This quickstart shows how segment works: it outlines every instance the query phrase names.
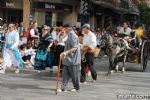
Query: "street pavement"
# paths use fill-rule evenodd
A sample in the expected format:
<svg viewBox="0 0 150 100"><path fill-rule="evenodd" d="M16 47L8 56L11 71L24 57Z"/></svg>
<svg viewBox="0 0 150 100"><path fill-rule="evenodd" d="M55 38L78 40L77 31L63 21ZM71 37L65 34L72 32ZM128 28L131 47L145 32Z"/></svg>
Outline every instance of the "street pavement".
<svg viewBox="0 0 150 100"><path fill-rule="evenodd" d="M48 70L44 71L40 74L39 74L32 70L26 70L28 69L22 70L19 74L15 74L13 69L11 69L7 70L6 74L0 74L0 100L148 100L148 94L150 97L150 63L148 63L148 67L146 71L147 72L141 72L141 68L139 64L132 64L126 63L126 70L127 70L123 75L121 72L115 73L111 76L107 76L106 74L108 70L108 60L109 59L106 58L102 59L96 59L95 62L95 66L98 73L98 80L94 83L92 83L91 77L88 77L88 81L87 84L81 84L81 88L80 91L76 92L71 92L59 93L57 96L55 93L57 74L57 67L54 68L54 72L50 73ZM72 87L71 81L68 86L68 90L69 89L73 88ZM144 95L146 99L144 99ZM136 94L136 98L134 96L135 96Z"/></svg>

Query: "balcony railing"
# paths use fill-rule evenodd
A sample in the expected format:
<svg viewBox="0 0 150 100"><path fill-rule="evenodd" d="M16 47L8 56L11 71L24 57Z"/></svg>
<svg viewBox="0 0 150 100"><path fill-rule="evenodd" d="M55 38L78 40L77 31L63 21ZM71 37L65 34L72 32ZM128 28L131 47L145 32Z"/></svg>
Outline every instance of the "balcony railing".
<svg viewBox="0 0 150 100"><path fill-rule="evenodd" d="M112 7L117 8L129 9L129 0L92 0L93 2L97 4L106 5L107 7L107 5Z"/></svg>
<svg viewBox="0 0 150 100"><path fill-rule="evenodd" d="M91 0L94 2L100 4L112 5L116 5L117 4L116 0Z"/></svg>

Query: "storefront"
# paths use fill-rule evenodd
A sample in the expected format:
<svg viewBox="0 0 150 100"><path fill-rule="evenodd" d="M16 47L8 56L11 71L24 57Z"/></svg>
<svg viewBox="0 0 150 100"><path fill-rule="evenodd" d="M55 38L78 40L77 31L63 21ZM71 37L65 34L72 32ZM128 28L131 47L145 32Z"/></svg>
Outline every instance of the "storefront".
<svg viewBox="0 0 150 100"><path fill-rule="evenodd" d="M23 5L21 4L23 4L22 0L4 0L0 2L0 10L1 14L0 12L0 18L4 19L3 20L3 23L8 23L13 22L14 23L18 22L19 23L23 21Z"/></svg>
<svg viewBox="0 0 150 100"><path fill-rule="evenodd" d="M117 19L119 15L109 8L100 7L99 5L95 5L94 11L94 15L93 15L95 19L95 24L94 22L95 28L95 29L99 28L104 29L102 28L109 29L111 27L113 26L111 25L118 25L118 19Z"/></svg>
<svg viewBox="0 0 150 100"><path fill-rule="evenodd" d="M94 9L93 10L94 14L92 16L92 20L89 22L92 22L92 25L94 25L94 29L101 28L101 29L103 28L113 30L111 31L115 30L115 27L121 24L122 24L123 21L122 20L121 15L123 15L127 13L129 9L129 5L127 1L117 1L111 0L113 1L109 0L111 1L101 0L92 0L93 5Z"/></svg>
<svg viewBox="0 0 150 100"><path fill-rule="evenodd" d="M61 3L57 3L43 2L34 2L33 5L33 9L32 7L33 13L33 19L38 22L40 26L44 24L48 25L52 27L63 25L65 18L68 14L72 13L73 9L74 8L70 5Z"/></svg>

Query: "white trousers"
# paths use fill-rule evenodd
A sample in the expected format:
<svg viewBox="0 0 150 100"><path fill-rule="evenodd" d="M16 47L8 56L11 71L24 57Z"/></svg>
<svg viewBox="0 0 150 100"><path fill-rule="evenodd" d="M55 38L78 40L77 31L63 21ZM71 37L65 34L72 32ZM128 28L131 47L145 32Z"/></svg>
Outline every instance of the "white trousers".
<svg viewBox="0 0 150 100"><path fill-rule="evenodd" d="M15 55L12 50L11 50L4 48L3 55L3 65L6 69L6 67L11 67L13 64L16 68L17 67L19 66L19 62L16 58Z"/></svg>

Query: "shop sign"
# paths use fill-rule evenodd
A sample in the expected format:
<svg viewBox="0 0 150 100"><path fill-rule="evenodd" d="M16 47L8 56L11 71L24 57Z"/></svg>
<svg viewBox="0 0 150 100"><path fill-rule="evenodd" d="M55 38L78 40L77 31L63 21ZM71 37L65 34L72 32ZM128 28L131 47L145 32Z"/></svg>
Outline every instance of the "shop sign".
<svg viewBox="0 0 150 100"><path fill-rule="evenodd" d="M18 9L23 9L22 2L21 0L18 2L15 1L17 0L9 1L4 0L2 1L0 0L0 8L5 8Z"/></svg>
<svg viewBox="0 0 150 100"><path fill-rule="evenodd" d="M40 2L34 2L33 5L33 9L39 10L43 10L56 11L62 11L71 12L72 10L72 6L66 4L54 3Z"/></svg>
<svg viewBox="0 0 150 100"><path fill-rule="evenodd" d="M11 2L6 2L6 7L15 7L15 4Z"/></svg>
<svg viewBox="0 0 150 100"><path fill-rule="evenodd" d="M45 4L45 8L52 9L54 9L55 11L56 6L52 4Z"/></svg>

